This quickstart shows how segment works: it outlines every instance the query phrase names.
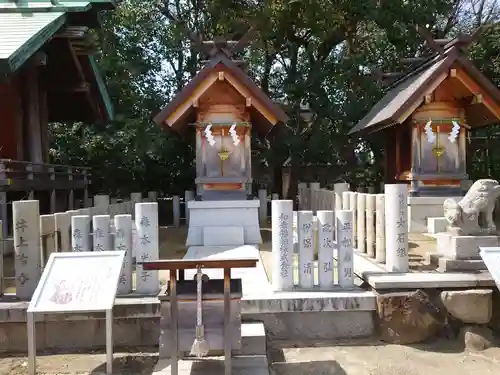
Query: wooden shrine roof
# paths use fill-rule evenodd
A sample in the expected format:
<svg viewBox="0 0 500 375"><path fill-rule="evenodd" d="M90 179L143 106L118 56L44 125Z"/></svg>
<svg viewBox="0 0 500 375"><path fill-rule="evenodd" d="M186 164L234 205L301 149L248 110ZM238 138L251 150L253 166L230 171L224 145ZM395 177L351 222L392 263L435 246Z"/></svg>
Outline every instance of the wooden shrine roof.
<svg viewBox="0 0 500 375"><path fill-rule="evenodd" d="M89 22L94 27L97 23L97 11L104 9L113 9L117 3L113 0L63 0L53 3L49 0L0 0L0 80L8 80L22 70L25 65L37 52L42 51L47 55L47 74L50 78L48 97L49 111L49 121L107 121L113 117L111 102L102 78L99 73L91 51L77 52L71 47L72 39L67 37L62 44L56 36L68 26ZM79 80L87 85L84 89L77 87L70 90L70 85ZM50 73L50 69L63 69L54 74ZM61 65L61 61L66 61L65 66ZM70 65L74 66L66 70Z"/></svg>
<svg viewBox="0 0 500 375"><path fill-rule="evenodd" d="M196 90L212 75L216 72L227 71L241 84L248 90L252 98L256 100L259 104L255 103L251 101L253 109L257 112L252 121L262 133L267 134L277 122L286 123L289 118L281 107L274 103L258 85L234 62L223 52L219 51L216 55L212 57L200 71L154 118L155 123L163 126L167 125L174 130L179 131L188 124L193 117L194 108L192 104L182 109L185 113L180 116L172 123L168 122L169 117L182 107L187 101L191 99ZM268 121L260 106L261 105L276 119L273 121Z"/></svg>
<svg viewBox="0 0 500 375"><path fill-rule="evenodd" d="M496 105L500 105L500 90L483 74L478 70L468 57L461 53L460 48L451 43L440 53L434 54L429 59L413 69L392 84L383 98L350 130L349 134L366 135L383 129L387 127L403 123L424 100L425 95L430 94L448 77L451 69L457 67L463 70ZM497 114L492 119L483 125L500 120Z"/></svg>

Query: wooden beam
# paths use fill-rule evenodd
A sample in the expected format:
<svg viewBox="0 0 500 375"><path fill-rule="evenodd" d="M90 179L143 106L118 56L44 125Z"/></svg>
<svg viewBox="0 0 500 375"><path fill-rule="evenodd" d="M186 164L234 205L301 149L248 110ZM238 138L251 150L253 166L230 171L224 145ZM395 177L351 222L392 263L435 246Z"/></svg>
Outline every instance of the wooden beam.
<svg viewBox="0 0 500 375"><path fill-rule="evenodd" d="M438 45L435 41L428 29L424 27L418 25L417 27L417 31L425 40L427 44L431 49L440 54L444 54L444 50L442 46Z"/></svg>

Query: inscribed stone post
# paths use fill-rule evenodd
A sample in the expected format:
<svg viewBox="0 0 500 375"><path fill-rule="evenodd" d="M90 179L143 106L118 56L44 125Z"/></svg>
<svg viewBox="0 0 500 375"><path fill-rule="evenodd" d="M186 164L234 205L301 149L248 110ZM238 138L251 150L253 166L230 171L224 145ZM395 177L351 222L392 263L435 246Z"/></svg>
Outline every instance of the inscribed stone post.
<svg viewBox="0 0 500 375"><path fill-rule="evenodd" d="M356 244L357 246L359 251L359 243L358 245L357 245L358 240L358 231L359 211L360 207L358 202L359 198L359 193L357 192L352 192L350 195L350 201L349 208L352 212L353 218L352 226L353 236L353 246L356 247ZM364 219L364 214L363 217Z"/></svg>
<svg viewBox="0 0 500 375"><path fill-rule="evenodd" d="M386 263L385 236L385 194L376 194L376 221L375 225L376 239L376 261L382 263Z"/></svg>
<svg viewBox="0 0 500 375"><path fill-rule="evenodd" d="M190 190L186 190L188 191L185 191L184 205L185 209L185 221L187 226L189 223L189 211L187 202L191 201L195 199L194 192L195 191Z"/></svg>
<svg viewBox="0 0 500 375"><path fill-rule="evenodd" d="M137 236L136 251L137 262L153 261L159 259L159 237L158 214L158 203L149 203L137 203L135 206L135 223ZM137 293L146 294L156 294L159 289L159 278L158 271L149 271L143 270L142 266L138 264L136 268L136 289Z"/></svg>
<svg viewBox="0 0 500 375"><path fill-rule="evenodd" d="M299 260L299 286L302 288L313 288L314 284L314 246L313 211L297 211L297 230L298 238Z"/></svg>
<svg viewBox="0 0 500 375"><path fill-rule="evenodd" d="M358 241L357 242L357 247L358 251L362 253L366 253L366 234L365 230L366 218L366 193L358 193L358 199L357 212L356 229Z"/></svg>
<svg viewBox="0 0 500 375"><path fill-rule="evenodd" d="M273 193L272 196L272 200L279 200L280 198L279 194L277 193Z"/></svg>
<svg viewBox="0 0 500 375"><path fill-rule="evenodd" d="M311 182L310 185L310 210L314 213L316 212L318 208L317 205L317 199L316 199L318 192L319 191L321 187L319 182Z"/></svg>
<svg viewBox="0 0 500 375"><path fill-rule="evenodd" d="M338 264L338 271L339 285L344 288L350 288L354 286L353 263L353 236L352 232L353 224L353 218L352 211L344 210L336 211L336 233L338 253L337 252Z"/></svg>
<svg viewBox="0 0 500 375"><path fill-rule="evenodd" d="M258 192L258 198L260 202L259 213L259 219L260 223L265 224L267 221L267 190L265 189L259 189Z"/></svg>
<svg viewBox="0 0 500 375"><path fill-rule="evenodd" d="M70 233L71 223L69 214L66 211L61 213L55 213L54 216L56 233L55 242L56 252L66 252L70 251L71 247L70 238Z"/></svg>
<svg viewBox="0 0 500 375"><path fill-rule="evenodd" d="M387 270L390 272L408 272L408 240L407 207L408 189L406 184L385 184L385 201L386 239L386 258Z"/></svg>
<svg viewBox="0 0 500 375"><path fill-rule="evenodd" d="M114 217L115 231L114 249L118 251L125 251L125 255L120 276L117 293L120 294L128 294L132 292L132 215L127 214L123 215L117 215Z"/></svg>
<svg viewBox="0 0 500 375"><path fill-rule="evenodd" d="M366 252L369 257L375 258L375 204L376 194L365 194L366 204L366 226L365 230L366 232Z"/></svg>
<svg viewBox="0 0 500 375"><path fill-rule="evenodd" d="M334 185L335 203L334 210L342 210L343 208L343 193L349 191L349 184L344 182L345 183L335 183Z"/></svg>
<svg viewBox="0 0 500 375"><path fill-rule="evenodd" d="M293 287L293 233L292 229L293 215L293 200L277 200L272 202L272 256L273 264L272 273L272 278L273 290L278 291L291 290Z"/></svg>
<svg viewBox="0 0 500 375"><path fill-rule="evenodd" d="M130 194L130 199L134 204L143 202L142 201L142 193L138 192L134 192Z"/></svg>
<svg viewBox="0 0 500 375"><path fill-rule="evenodd" d="M332 288L334 284L333 263L333 253L334 245L333 247L334 231L334 211L321 210L317 212L318 240L318 270L319 286L323 289L327 289Z"/></svg>
<svg viewBox="0 0 500 375"><path fill-rule="evenodd" d="M110 215L97 215L92 217L93 237L93 251L107 251L111 250L110 231Z"/></svg>
<svg viewBox="0 0 500 375"><path fill-rule="evenodd" d="M107 195L95 195L94 198L94 206L97 207L104 207L109 206L110 202L110 197Z"/></svg>
<svg viewBox="0 0 500 375"><path fill-rule="evenodd" d="M86 215L77 215L71 217L71 230L72 250L77 252L84 251L91 251L90 226L90 216Z"/></svg>
<svg viewBox="0 0 500 375"><path fill-rule="evenodd" d="M12 203L14 229L13 229L15 260L15 274L16 296L23 300L31 298L35 290L41 275L40 229L40 225L39 202L35 200L27 200L23 201L16 201Z"/></svg>
<svg viewBox="0 0 500 375"><path fill-rule="evenodd" d="M176 195L172 197L173 213L173 223L174 227L179 228L180 226L180 196Z"/></svg>

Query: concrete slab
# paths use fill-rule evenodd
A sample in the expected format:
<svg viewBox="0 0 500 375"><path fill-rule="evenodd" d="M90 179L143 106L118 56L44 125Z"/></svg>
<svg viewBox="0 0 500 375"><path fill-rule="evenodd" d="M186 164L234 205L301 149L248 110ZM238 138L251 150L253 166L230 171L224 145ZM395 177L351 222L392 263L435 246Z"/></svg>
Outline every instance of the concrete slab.
<svg viewBox="0 0 500 375"><path fill-rule="evenodd" d="M215 357L210 357L202 360L180 360L178 363L179 375L220 375L224 373L224 362L223 358ZM268 361L266 356L251 356L247 357L232 357L232 375L268 375L269 373ZM152 375L171 375L171 362L168 360L159 360L153 370Z"/></svg>
<svg viewBox="0 0 500 375"><path fill-rule="evenodd" d="M438 259L438 272L448 272L481 271L487 269L484 261L480 260L459 260L451 259L443 256Z"/></svg>
<svg viewBox="0 0 500 375"><path fill-rule="evenodd" d="M387 289L408 289L431 288L447 288L470 287L490 287L496 285L489 272L480 272L475 274L467 273L444 273L430 272L428 273L401 273L371 274L365 274L364 279L371 287L378 290Z"/></svg>

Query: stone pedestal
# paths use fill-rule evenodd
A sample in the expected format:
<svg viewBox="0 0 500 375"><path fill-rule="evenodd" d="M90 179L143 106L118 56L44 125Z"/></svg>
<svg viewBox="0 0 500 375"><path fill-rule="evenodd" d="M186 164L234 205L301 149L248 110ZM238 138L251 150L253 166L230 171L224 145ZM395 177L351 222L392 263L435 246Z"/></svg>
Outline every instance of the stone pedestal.
<svg viewBox="0 0 500 375"><path fill-rule="evenodd" d="M242 245L238 239L238 243L231 243L233 238L237 239L241 238L238 232L243 231L243 244L248 245L260 245L262 242L259 223L259 210L260 202L257 200L238 200L234 201L191 201L187 203L190 214L189 227L186 246L238 246ZM204 243L210 238L210 245Z"/></svg>
<svg viewBox="0 0 500 375"><path fill-rule="evenodd" d="M451 198L460 201L463 197L450 196L452 197L435 197L428 196L424 197L408 197L408 212L409 224L408 230L412 233L424 233L428 232L427 221L429 217L443 217L443 204L446 199Z"/></svg>
<svg viewBox="0 0 500 375"><path fill-rule="evenodd" d="M500 246L500 236L457 236L447 233L438 233L436 237L437 239L437 247L438 253L446 258L456 260L480 260L479 249L481 247L496 247Z"/></svg>

